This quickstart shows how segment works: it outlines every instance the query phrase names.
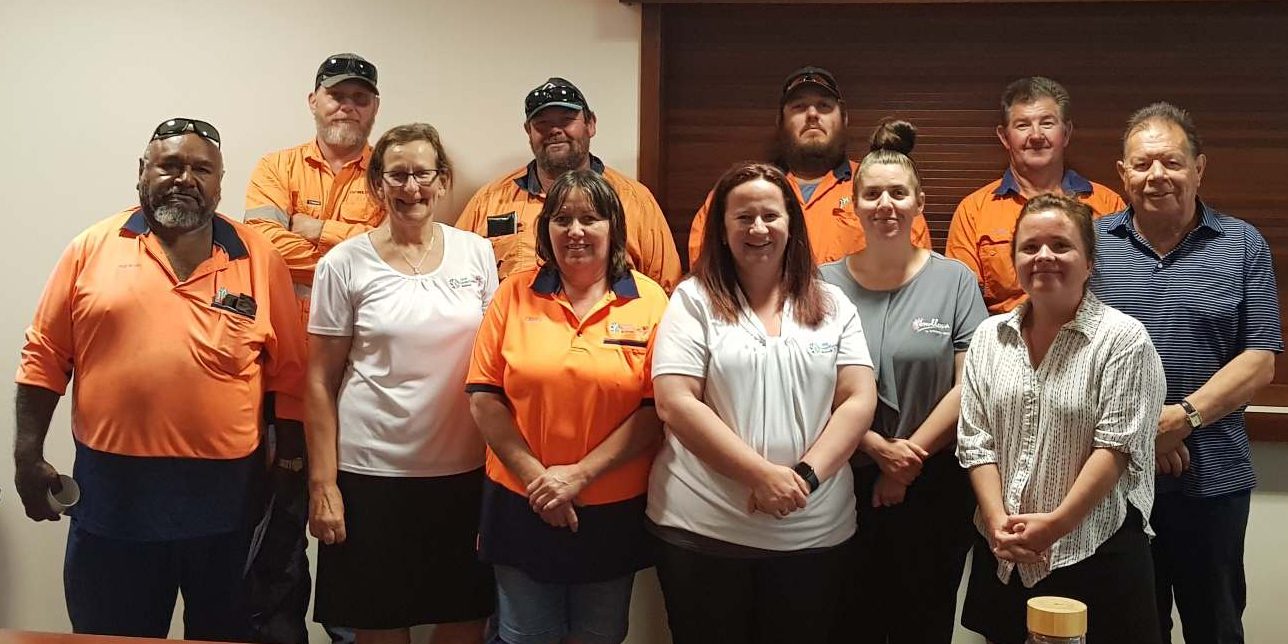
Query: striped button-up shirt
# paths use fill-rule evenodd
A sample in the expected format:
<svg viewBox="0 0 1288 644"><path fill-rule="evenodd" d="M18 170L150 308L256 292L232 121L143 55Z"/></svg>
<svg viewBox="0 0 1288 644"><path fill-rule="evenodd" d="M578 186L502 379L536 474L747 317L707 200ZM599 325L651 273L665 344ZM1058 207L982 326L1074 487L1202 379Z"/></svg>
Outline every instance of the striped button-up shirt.
<svg viewBox="0 0 1288 644"><path fill-rule="evenodd" d="M1216 372L1245 350L1260 349L1279 353L1284 349L1276 284L1271 255L1265 238L1252 226L1198 202L1199 224L1169 253L1159 256L1135 228L1132 208L1097 220L1097 255L1090 289L1107 304L1137 318L1147 329L1160 354L1168 382L1166 404L1175 404L1205 384ZM1250 489L1256 485L1242 408L1193 432L1185 441L1190 454L1190 469L1180 477L1159 476L1158 492L1181 491L1191 496L1211 497Z"/></svg>
<svg viewBox="0 0 1288 644"><path fill-rule="evenodd" d="M965 469L994 462L1000 471L1002 502L1007 514L1052 512L1061 504L1094 448L1109 448L1129 456L1129 466L1110 493L1069 533L1052 544L1044 563L1018 564L999 559L997 575L1005 584L1016 567L1025 586L1031 587L1055 569L1083 561L1122 526L1131 503L1147 520L1151 511L1154 489L1154 439L1166 385L1160 360L1141 323L1109 307L1088 292L1073 319L1060 330L1037 369L1032 366L1020 324L1031 305L1027 302L1010 312L991 317L979 325L965 359L957 455ZM988 536L990 531L978 510L974 521L981 534Z"/></svg>

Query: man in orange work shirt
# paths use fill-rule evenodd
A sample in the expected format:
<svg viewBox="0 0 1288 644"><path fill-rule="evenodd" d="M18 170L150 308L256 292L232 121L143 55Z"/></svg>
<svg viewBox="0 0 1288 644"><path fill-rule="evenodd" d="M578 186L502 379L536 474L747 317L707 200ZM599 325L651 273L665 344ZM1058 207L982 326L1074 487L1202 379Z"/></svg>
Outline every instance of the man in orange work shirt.
<svg viewBox="0 0 1288 644"><path fill-rule="evenodd" d="M303 375L303 335L286 266L270 244L241 224L215 213L223 170L218 131L205 121L175 118L158 125L138 165L139 208L115 214L78 235L64 252L47 283L25 341L17 374L15 459L16 483L28 516L37 521L60 519L46 499L58 476L43 455L43 444L58 400L73 382L72 426L76 451L73 475L81 490L80 502L72 506L63 577L68 612L75 633L166 637L178 591L184 595L186 639L245 642L250 632L242 578L249 539L249 501L261 464L262 402L267 392L300 395Z"/></svg>
<svg viewBox="0 0 1288 644"><path fill-rule="evenodd" d="M955 211L948 234L945 255L963 262L977 274L990 315L1010 311L1025 299L1012 263L1011 242L1016 219L1027 200L1043 193L1061 193L1075 197L1090 206L1097 218L1126 208L1120 196L1104 186L1087 180L1064 165L1064 153L1073 132L1069 94L1060 84L1049 78L1035 76L1017 80L1006 87L1001 98L1001 122L997 127L997 136L1009 155L1009 166L1001 178L982 187L962 200Z"/></svg>
<svg viewBox="0 0 1288 644"><path fill-rule="evenodd" d="M371 153L369 140L380 101L376 66L357 54L343 53L330 56L316 70L314 91L308 95L308 104L316 124L316 139L298 146L265 155L253 170L247 191L245 221L269 240L287 262L298 298L299 313L307 329L310 291L317 260L341 241L369 231L381 222L382 213L366 192L365 174ZM261 541L248 574L256 640L265 643L307 643L305 619L311 588L305 551L308 502L303 424L304 412L302 399L283 396L277 400L273 429L276 462L272 485L274 497ZM336 642L354 640L350 631L325 627Z"/></svg>
<svg viewBox="0 0 1288 644"><path fill-rule="evenodd" d="M837 260L866 247L865 235L855 214L853 201L853 178L859 164L848 159L848 115L835 77L826 69L808 66L794 72L785 79L781 96L776 146L780 153L774 163L788 173L796 197L805 213L806 227L816 263L821 264ZM689 265L693 266L701 250L703 234L711 203L710 193L692 221L689 240ZM924 217L918 215L913 223L911 231L914 246L931 248L931 239Z"/></svg>
<svg viewBox="0 0 1288 644"><path fill-rule="evenodd" d="M564 78L552 78L530 91L526 97L524 130L535 158L526 167L518 169L483 187L471 198L456 223L457 228L472 231L491 240L498 263L498 277L503 280L511 273L536 266L535 222L544 202L546 190L566 171L589 168L602 175L618 194L626 215L627 251L635 269L656 281L669 293L678 283L681 276L681 265L668 224L653 195L646 186L608 167L590 152L589 144L596 131L597 119L580 90Z"/></svg>

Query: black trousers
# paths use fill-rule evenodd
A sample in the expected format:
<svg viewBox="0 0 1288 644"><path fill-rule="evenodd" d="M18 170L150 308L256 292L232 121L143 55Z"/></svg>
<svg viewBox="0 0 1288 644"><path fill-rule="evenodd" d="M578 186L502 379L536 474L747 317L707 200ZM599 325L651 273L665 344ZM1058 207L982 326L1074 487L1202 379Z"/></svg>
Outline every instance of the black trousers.
<svg viewBox="0 0 1288 644"><path fill-rule="evenodd" d="M855 485L858 508L858 533L852 542L851 563L832 641L836 644L951 644L955 623L958 590L975 531L972 520L976 503L966 470L961 468L952 449L943 450L927 459L919 476L907 490L902 504L874 509L870 498L880 469L874 464L855 469Z"/></svg>
<svg viewBox="0 0 1288 644"><path fill-rule="evenodd" d="M1157 536L1152 543L1159 620L1162 631L1161 642L1171 642L1173 598L1180 614L1184 639L1187 644L1241 644L1245 641L1241 618L1246 605L1246 582L1244 566L1244 544L1250 508L1251 491L1244 491L1223 496L1203 498L1172 492L1157 495L1151 517L1151 524Z"/></svg>
<svg viewBox="0 0 1288 644"><path fill-rule="evenodd" d="M797 644L826 642L830 634L844 571L845 546L809 553L753 559L722 557L702 554L659 541L657 567L674 644Z"/></svg>

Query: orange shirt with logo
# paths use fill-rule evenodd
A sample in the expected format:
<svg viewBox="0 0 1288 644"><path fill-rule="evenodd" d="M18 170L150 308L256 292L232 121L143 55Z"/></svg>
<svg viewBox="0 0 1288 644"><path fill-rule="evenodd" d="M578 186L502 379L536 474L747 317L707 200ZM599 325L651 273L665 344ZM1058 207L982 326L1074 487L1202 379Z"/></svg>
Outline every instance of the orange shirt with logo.
<svg viewBox="0 0 1288 644"><path fill-rule="evenodd" d="M1010 311L1027 297L1020 287L1012 259L1012 239L1016 221L1027 199L1022 196L1009 168L1001 178L982 187L963 199L957 207L951 222L946 243L945 255L963 262L977 275L989 313L996 314ZM1066 170L1062 182L1062 190L1091 207L1096 218L1125 209L1126 205L1118 194L1104 186L1087 180L1072 170Z"/></svg>
<svg viewBox="0 0 1288 644"><path fill-rule="evenodd" d="M89 228L70 242L49 278L23 346L16 382L64 393L69 382L73 385L72 427L76 439L92 449L120 455L228 459L245 457L258 446L261 429L261 405L266 390L299 397L303 384L303 333L287 268L269 243L240 223L216 214L213 223L213 252L186 280L179 280L140 210L121 212Z"/></svg>
<svg viewBox="0 0 1288 644"><path fill-rule="evenodd" d="M802 204L811 247L816 265L835 261L866 247L865 234L855 214L853 200L853 177L859 167L857 162L847 160L823 178L808 200L804 199L797 177L789 172L787 176L797 201ZM691 225L689 241L689 267L693 266L701 251L705 224L710 210L713 193L709 193L704 203L696 213ZM918 215L913 221L911 235L913 245L924 248L931 249L931 238L924 216Z"/></svg>

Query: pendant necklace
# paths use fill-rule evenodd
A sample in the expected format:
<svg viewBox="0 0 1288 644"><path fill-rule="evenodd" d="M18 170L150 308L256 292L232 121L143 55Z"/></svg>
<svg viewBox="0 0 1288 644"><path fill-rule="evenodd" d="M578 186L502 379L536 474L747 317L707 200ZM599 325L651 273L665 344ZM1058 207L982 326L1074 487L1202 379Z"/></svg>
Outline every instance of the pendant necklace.
<svg viewBox="0 0 1288 644"><path fill-rule="evenodd" d="M406 263L412 270L414 276L420 276L423 263L431 252L435 241L437 237L433 228L431 228L431 238L428 245L422 256L418 262L412 262L403 250L395 244L394 246ZM420 284L425 290L429 290L429 284L423 280L418 280ZM390 230L390 240L393 244L392 230ZM430 225L435 226L432 222Z"/></svg>

